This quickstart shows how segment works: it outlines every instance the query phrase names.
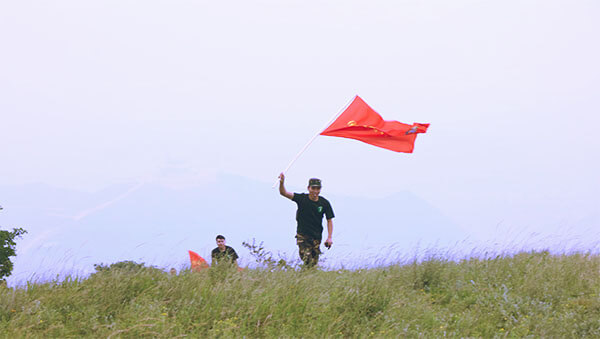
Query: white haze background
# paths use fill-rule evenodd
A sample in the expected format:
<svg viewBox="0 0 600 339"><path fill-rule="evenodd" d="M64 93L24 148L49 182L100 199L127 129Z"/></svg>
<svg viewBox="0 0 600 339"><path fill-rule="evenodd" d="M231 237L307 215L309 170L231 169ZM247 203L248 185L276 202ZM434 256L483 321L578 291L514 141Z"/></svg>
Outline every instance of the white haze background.
<svg viewBox="0 0 600 339"><path fill-rule="evenodd" d="M185 264L188 248L208 255L217 233L223 233L246 261L251 261L240 242L254 238L265 241L270 249L293 255L294 207L270 188L276 176L312 136L356 93L388 120L431 123L429 132L418 137L414 154L399 154L347 139L319 137L288 173L289 190L303 191L310 176L324 179L323 195L331 199L336 213L333 250L327 254L331 261L347 260L362 264L387 246L404 255L446 236L443 229L465 241L453 249L509 246L596 249L599 242L600 142L595 131L600 121L600 43L600 2L591 1L70 1L0 1L0 184L0 225L4 229L21 226L30 231L19 243L13 282L66 270L90 272L92 263L131 259L164 265ZM438 216L438 225L419 224L412 211ZM242 214L248 224L232 218Z"/></svg>

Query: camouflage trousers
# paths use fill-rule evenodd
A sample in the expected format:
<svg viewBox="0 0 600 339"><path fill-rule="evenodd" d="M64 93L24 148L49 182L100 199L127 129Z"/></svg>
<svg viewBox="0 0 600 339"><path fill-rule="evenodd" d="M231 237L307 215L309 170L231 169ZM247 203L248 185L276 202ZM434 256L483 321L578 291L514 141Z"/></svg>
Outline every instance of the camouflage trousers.
<svg viewBox="0 0 600 339"><path fill-rule="evenodd" d="M300 234L296 234L296 242L298 246L299 250L299 256L306 266L315 266L319 259L319 255L321 254L320 247L321 239L315 239L311 237Z"/></svg>

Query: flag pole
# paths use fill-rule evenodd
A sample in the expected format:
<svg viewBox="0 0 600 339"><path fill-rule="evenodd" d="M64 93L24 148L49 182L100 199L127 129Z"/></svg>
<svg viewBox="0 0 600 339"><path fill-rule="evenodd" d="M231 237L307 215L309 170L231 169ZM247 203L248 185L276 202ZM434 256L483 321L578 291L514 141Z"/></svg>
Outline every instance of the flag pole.
<svg viewBox="0 0 600 339"><path fill-rule="evenodd" d="M292 160L288 165L283 171L284 175L288 171L295 162L322 132L342 114L346 109L354 100L358 95L355 95L351 100L346 103L346 105L341 108L327 123L322 129L311 138L308 142ZM275 188L278 183L280 179L278 177L272 187Z"/></svg>

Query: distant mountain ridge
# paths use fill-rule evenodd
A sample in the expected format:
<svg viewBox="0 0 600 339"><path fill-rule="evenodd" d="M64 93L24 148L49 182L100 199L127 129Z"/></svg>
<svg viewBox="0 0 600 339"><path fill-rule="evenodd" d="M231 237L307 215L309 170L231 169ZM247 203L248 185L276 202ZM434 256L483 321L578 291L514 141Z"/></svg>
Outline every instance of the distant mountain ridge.
<svg viewBox="0 0 600 339"><path fill-rule="evenodd" d="M213 182L187 188L174 188L155 183L135 183L112 186L94 193L73 191L42 185L0 186L0 202L5 208L0 214L0 226L5 227L24 227L30 232L19 243L12 280L17 282L35 277L42 278L62 273L86 274L92 271L95 263L108 263L123 260L135 260L162 266L184 267L187 263L186 251L191 248L207 258L214 245L215 234L226 234L228 244L236 248L242 258L241 262L252 262L249 252L240 245L242 241L261 240L269 250L292 257L297 256L294 240L296 204L282 197L268 184L229 174L219 174ZM367 199L356 197L337 196L324 190L323 195L331 201L336 215L334 222L334 247L324 255L332 262L340 261L360 263L371 256L384 255L392 249L406 255L417 246L446 245L465 239L467 235L436 208L410 192L401 192L382 199Z"/></svg>

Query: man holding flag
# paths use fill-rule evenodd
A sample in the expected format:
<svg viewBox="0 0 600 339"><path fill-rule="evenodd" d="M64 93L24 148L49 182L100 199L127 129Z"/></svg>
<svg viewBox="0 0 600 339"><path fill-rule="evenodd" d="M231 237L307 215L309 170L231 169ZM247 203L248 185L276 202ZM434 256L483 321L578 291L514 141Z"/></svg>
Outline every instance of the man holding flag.
<svg viewBox="0 0 600 339"><path fill-rule="evenodd" d="M355 96L352 101L333 117L323 130L313 136L279 176L279 193L297 203L298 207L296 218L298 224L296 238L300 256L306 265L311 266L317 263L320 252L319 247L322 236L322 219L325 214L327 221L328 237L324 245L329 248L332 244L332 237L333 227L332 220L334 216L330 203L324 198L320 196L321 180L314 178L309 180L308 190L309 194L290 193L286 191L284 184L285 178L284 174L308 147L319 135L339 137L354 139L375 146L396 152L413 153L414 145L418 134L426 133L430 125L426 123L405 124L394 120L385 120L359 96ZM273 188L277 185L276 181Z"/></svg>
<svg viewBox="0 0 600 339"><path fill-rule="evenodd" d="M329 201L323 197L319 196L321 188L321 180L316 178L309 179L308 189L309 193L292 193L287 191L284 186L285 176L282 172L279 177L280 180L279 191L281 195L295 202L298 206L296 215L297 225L297 232L296 237L299 250L299 255L301 259L308 268L316 265L319 259L323 228L322 223L323 216L326 216L327 224L328 236L325 242L325 247L330 248L332 244L333 223L334 213Z"/></svg>

